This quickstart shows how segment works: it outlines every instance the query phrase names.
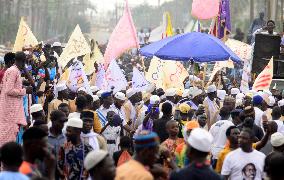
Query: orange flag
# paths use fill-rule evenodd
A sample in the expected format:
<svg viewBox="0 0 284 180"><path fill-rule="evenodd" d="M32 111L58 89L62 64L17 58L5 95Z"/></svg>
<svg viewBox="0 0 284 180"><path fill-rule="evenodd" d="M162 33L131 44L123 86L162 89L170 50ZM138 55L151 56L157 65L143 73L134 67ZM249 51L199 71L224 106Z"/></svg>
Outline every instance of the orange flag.
<svg viewBox="0 0 284 180"><path fill-rule="evenodd" d="M139 42L137 37L137 33L133 22L130 10L128 6L128 4L127 0L126 1L126 5L123 16L122 16L111 35L104 55L105 65L105 69L107 68L111 61L117 58L118 57L124 52L129 49L134 48L139 48Z"/></svg>
<svg viewBox="0 0 284 180"><path fill-rule="evenodd" d="M273 57L272 57L268 64L264 69L258 76L255 80L254 85L253 83L253 87L252 89L256 91L262 90L266 90L269 89L272 81L273 75Z"/></svg>

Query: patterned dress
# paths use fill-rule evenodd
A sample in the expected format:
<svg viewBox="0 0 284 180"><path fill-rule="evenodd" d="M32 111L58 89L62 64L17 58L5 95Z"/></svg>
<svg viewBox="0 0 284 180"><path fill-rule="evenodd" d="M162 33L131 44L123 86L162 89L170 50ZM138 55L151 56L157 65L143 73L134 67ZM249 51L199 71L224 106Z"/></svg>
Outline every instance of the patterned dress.
<svg viewBox="0 0 284 180"><path fill-rule="evenodd" d="M18 125L26 125L27 123L25 117L23 103L23 97L26 93L26 91L22 85L21 73L19 69L15 65L7 69L2 80L2 84L0 98L0 146L7 142L12 141L16 141L16 136L19 130Z"/></svg>
<svg viewBox="0 0 284 180"><path fill-rule="evenodd" d="M61 175L65 177L65 179L72 180L78 180L85 179L87 176L88 172L84 169L83 164L85 158L88 153L93 150L91 146L87 144L80 143L79 145L75 146L71 143L67 142L60 148L59 152L58 161L59 172L60 170Z"/></svg>

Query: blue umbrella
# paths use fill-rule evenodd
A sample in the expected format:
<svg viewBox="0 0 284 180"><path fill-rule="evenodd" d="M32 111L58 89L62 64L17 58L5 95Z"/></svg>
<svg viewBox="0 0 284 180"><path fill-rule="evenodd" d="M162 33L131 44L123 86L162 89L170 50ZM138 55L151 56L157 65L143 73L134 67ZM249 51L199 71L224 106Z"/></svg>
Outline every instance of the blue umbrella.
<svg viewBox="0 0 284 180"><path fill-rule="evenodd" d="M191 33L181 34L164 39L146 46L140 49L140 53L144 56L151 57L155 56L161 59L168 60L176 60L185 61L192 60L198 62L202 62L221 61L228 60L229 58L235 62L241 62L241 59L229 48L219 39L211 35L206 34L197 32L193 32Z"/></svg>

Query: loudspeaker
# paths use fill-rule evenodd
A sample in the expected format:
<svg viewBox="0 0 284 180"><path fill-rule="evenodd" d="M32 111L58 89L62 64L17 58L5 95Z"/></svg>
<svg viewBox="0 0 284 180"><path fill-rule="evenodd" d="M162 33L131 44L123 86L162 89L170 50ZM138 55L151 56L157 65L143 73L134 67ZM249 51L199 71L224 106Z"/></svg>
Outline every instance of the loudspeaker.
<svg viewBox="0 0 284 180"><path fill-rule="evenodd" d="M256 34L255 38L255 42L253 58L252 69L252 73L254 73L259 74L265 67L268 63L272 56L274 57L274 75L277 76L280 71L279 66L277 60L279 60L280 52L281 37L276 35L260 34Z"/></svg>

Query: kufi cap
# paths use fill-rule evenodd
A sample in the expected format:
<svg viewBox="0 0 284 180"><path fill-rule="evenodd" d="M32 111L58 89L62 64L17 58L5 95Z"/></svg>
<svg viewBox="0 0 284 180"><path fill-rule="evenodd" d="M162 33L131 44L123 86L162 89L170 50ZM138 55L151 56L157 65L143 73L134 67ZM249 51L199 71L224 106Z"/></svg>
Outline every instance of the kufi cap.
<svg viewBox="0 0 284 180"><path fill-rule="evenodd" d="M199 128L193 129L187 141L188 142L190 146L199 151L204 152L210 152L213 140L213 138L211 134L207 131L203 129Z"/></svg>
<svg viewBox="0 0 284 180"><path fill-rule="evenodd" d="M186 114L190 111L191 107L187 104L185 103L183 103L179 105L179 109L181 113Z"/></svg>
<svg viewBox="0 0 284 180"><path fill-rule="evenodd" d="M158 135L154 132L145 131L141 131L139 134L134 137L134 147L137 148L147 148L157 146L159 145L159 140Z"/></svg>
<svg viewBox="0 0 284 180"><path fill-rule="evenodd" d="M92 98L93 96L93 101L95 101L99 100L99 99L98 95L93 95Z"/></svg>
<svg viewBox="0 0 284 180"><path fill-rule="evenodd" d="M67 128L69 125L69 127L82 128L83 128L83 121L79 118L74 118L76 117L72 118L69 118L66 124Z"/></svg>
<svg viewBox="0 0 284 180"><path fill-rule="evenodd" d="M263 103L263 99L260 95L256 95L254 96L253 97L253 104L257 105L261 105L262 101Z"/></svg>
<svg viewBox="0 0 284 180"><path fill-rule="evenodd" d="M77 92L82 91L86 93L87 93L87 91L85 87L80 87L77 91Z"/></svg>
<svg viewBox="0 0 284 180"><path fill-rule="evenodd" d="M30 113L33 113L38 112L43 110L43 108L41 104L33 104L30 108Z"/></svg>
<svg viewBox="0 0 284 180"><path fill-rule="evenodd" d="M65 83L61 83L63 84L57 84L56 87L57 92L59 92L67 89L67 87Z"/></svg>
<svg viewBox="0 0 284 180"><path fill-rule="evenodd" d="M217 96L219 99L224 100L226 95L226 91L224 90L217 90Z"/></svg>
<svg viewBox="0 0 284 180"><path fill-rule="evenodd" d="M112 93L110 92L104 92L101 94L101 98L106 98L112 95Z"/></svg>
<svg viewBox="0 0 284 180"><path fill-rule="evenodd" d="M126 96L127 98L131 98L132 96L136 94L136 90L132 88L128 89L126 92Z"/></svg>
<svg viewBox="0 0 284 180"><path fill-rule="evenodd" d="M278 106L280 107L284 106L284 99L283 99L279 101L278 102Z"/></svg>
<svg viewBox="0 0 284 180"><path fill-rule="evenodd" d="M99 91L100 89L96 86L91 86L90 88L91 92L94 92L92 93Z"/></svg>
<svg viewBox="0 0 284 180"><path fill-rule="evenodd" d="M106 91L102 90L99 90L96 94L100 99L101 97L101 95Z"/></svg>
<svg viewBox="0 0 284 180"><path fill-rule="evenodd" d="M278 132L277 132L271 135L271 137L270 142L271 140L271 145L274 147L278 147L284 145L284 135L282 133Z"/></svg>
<svg viewBox="0 0 284 180"><path fill-rule="evenodd" d="M189 97L190 93L190 89L185 89L182 95L182 98L186 98Z"/></svg>
<svg viewBox="0 0 284 180"><path fill-rule="evenodd" d="M176 93L177 93L175 88L169 88L171 89L167 89L165 93L166 98L167 97L171 97L176 95Z"/></svg>
<svg viewBox="0 0 284 180"><path fill-rule="evenodd" d="M242 99L246 96L242 93L238 93L236 96L236 99L244 100Z"/></svg>
<svg viewBox="0 0 284 180"><path fill-rule="evenodd" d="M85 158L84 162L84 166L88 171L94 167L102 161L108 154L108 152L104 150L100 150L100 149L98 150L94 150L90 152L89 152Z"/></svg>
<svg viewBox="0 0 284 180"><path fill-rule="evenodd" d="M210 85L207 89L207 93L210 93L218 91L217 90L216 86L214 85Z"/></svg>
<svg viewBox="0 0 284 180"><path fill-rule="evenodd" d="M160 102L160 97L156 95L152 95L150 98L150 104L159 104Z"/></svg>
<svg viewBox="0 0 284 180"><path fill-rule="evenodd" d="M232 88L231 91L231 95L236 95L240 93L240 90L237 88Z"/></svg>
<svg viewBox="0 0 284 180"><path fill-rule="evenodd" d="M241 99L236 99L236 105L235 103L236 107L244 105L243 104L243 100Z"/></svg>
<svg viewBox="0 0 284 180"><path fill-rule="evenodd" d="M84 120L85 119L94 119L94 113L91 111L82 111L80 114L80 119Z"/></svg>
<svg viewBox="0 0 284 180"><path fill-rule="evenodd" d="M54 42L52 46L55 47L61 47L63 45L59 42Z"/></svg>
<svg viewBox="0 0 284 180"><path fill-rule="evenodd" d="M199 95L202 94L203 91L197 87L190 87L189 90L189 96L190 94L191 98L194 98Z"/></svg>
<svg viewBox="0 0 284 180"><path fill-rule="evenodd" d="M117 99L122 100L120 101L125 101L126 99L126 98L125 94L121 92L117 92L117 94L116 92L114 97Z"/></svg>

